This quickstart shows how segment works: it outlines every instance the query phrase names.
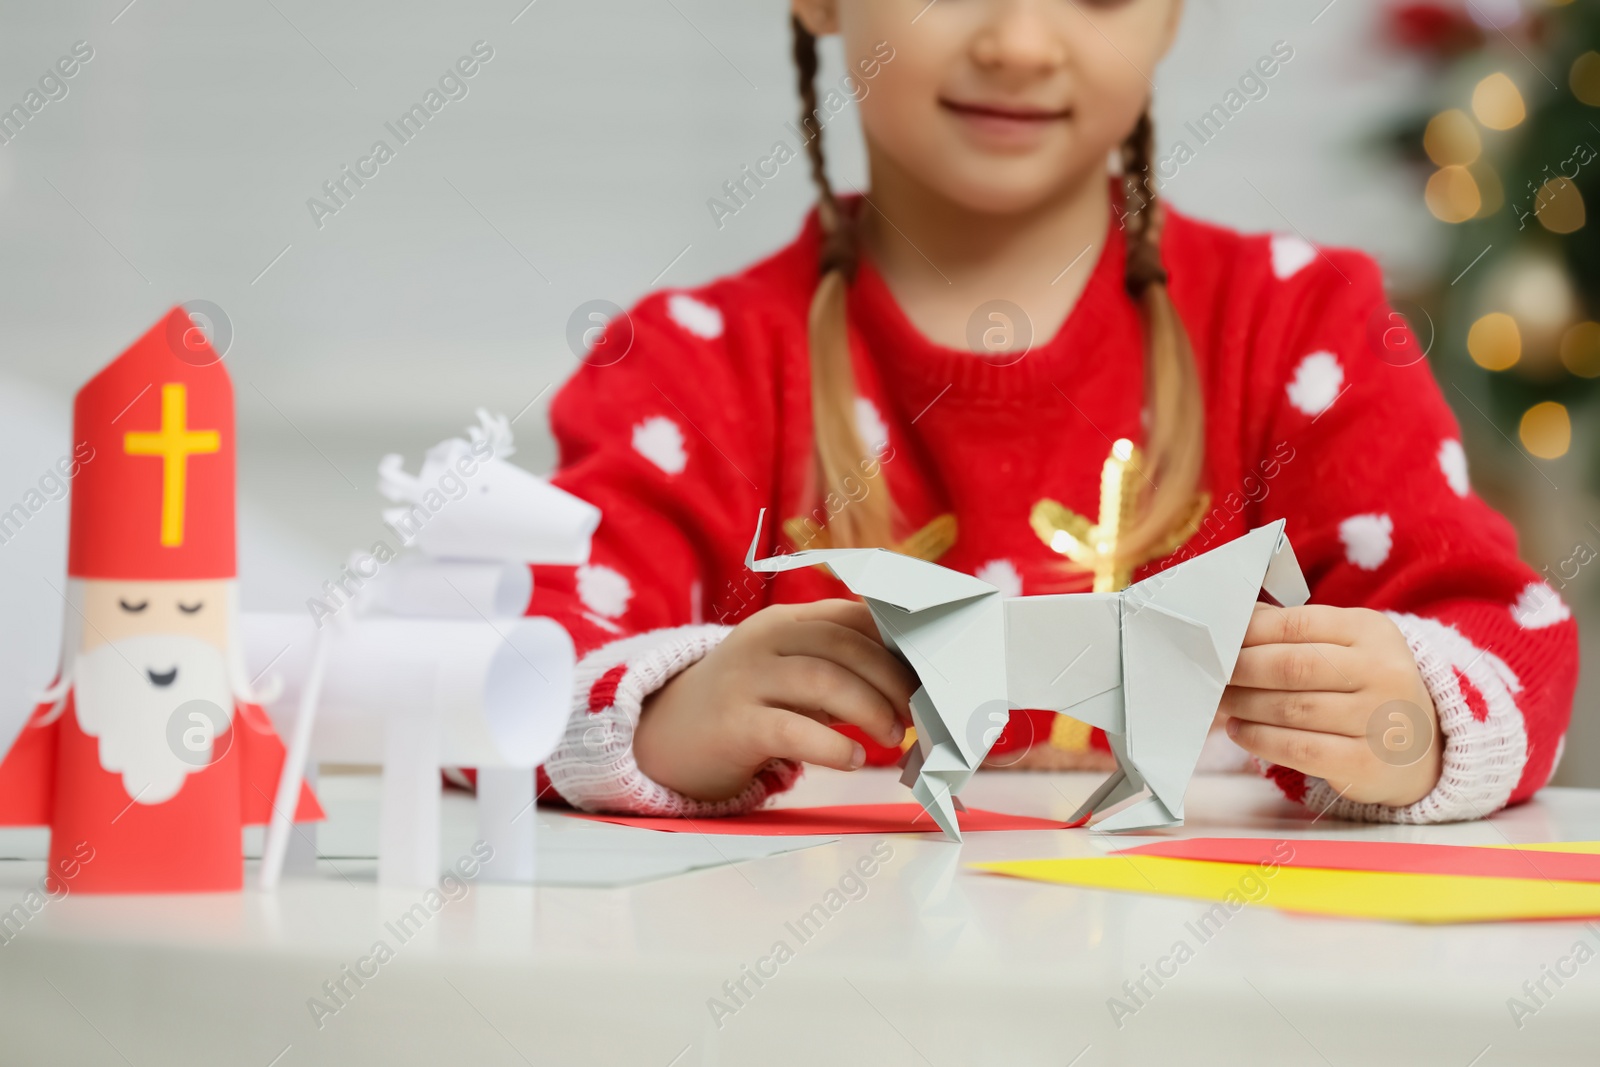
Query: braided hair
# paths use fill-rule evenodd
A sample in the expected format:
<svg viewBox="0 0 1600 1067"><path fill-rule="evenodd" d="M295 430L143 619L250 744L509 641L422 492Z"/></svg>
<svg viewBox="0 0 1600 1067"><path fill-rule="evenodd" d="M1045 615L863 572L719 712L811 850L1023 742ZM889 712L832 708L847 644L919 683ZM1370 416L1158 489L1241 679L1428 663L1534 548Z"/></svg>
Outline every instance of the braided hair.
<svg viewBox="0 0 1600 1067"><path fill-rule="evenodd" d="M856 217L840 203L827 176L817 112L818 40L797 17L791 17L793 47L811 177L818 194L817 211L822 236L819 283L812 299L808 322L817 495L853 499L830 518L830 544L835 547L888 546L892 541L893 505L884 479L870 460L853 420L856 393L846 322L846 295L861 257ZM1118 545L1119 557L1138 558L1189 518L1202 471L1204 451L1203 403L1192 349L1169 294L1159 249L1163 213L1152 178L1153 126L1147 110L1120 149L1127 244L1124 285L1139 308L1145 339L1145 403L1148 428L1143 472L1149 485L1134 524ZM860 477L868 487L860 497L846 492L847 482Z"/></svg>
<svg viewBox="0 0 1600 1067"><path fill-rule="evenodd" d="M1161 262L1160 239L1164 210L1152 179L1153 125L1147 108L1121 147L1124 223L1127 237L1124 282L1128 294L1138 304L1143 325L1146 433L1143 473L1148 487L1132 529L1124 533L1117 548L1120 558L1142 561L1156 545L1189 520L1204 466L1204 408L1197 367L1190 341L1169 295L1167 273Z"/></svg>
<svg viewBox="0 0 1600 1067"><path fill-rule="evenodd" d="M817 211L822 237L820 280L809 311L808 326L816 464L815 475L819 498L850 499L851 505L837 510L829 519L829 541L835 547L885 546L891 543L893 509L884 477L870 461L853 419L856 395L847 328L847 292L859 262L859 239L855 217L843 209L827 176L819 123L816 78L819 64L816 39L797 17L792 17L794 57L802 106L801 127L805 136L811 176L818 193ZM866 492L849 492L849 483L860 476L866 484Z"/></svg>

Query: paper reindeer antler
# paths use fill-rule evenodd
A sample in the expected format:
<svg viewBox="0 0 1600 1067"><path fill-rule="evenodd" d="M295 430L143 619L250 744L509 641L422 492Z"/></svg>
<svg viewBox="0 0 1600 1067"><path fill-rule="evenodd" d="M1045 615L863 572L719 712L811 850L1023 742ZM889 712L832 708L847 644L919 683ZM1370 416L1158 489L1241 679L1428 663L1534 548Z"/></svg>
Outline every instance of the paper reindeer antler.
<svg viewBox="0 0 1600 1067"><path fill-rule="evenodd" d="M1118 832L1181 824L1186 790L1260 593L1281 606L1303 605L1310 594L1280 520L1117 592L1010 597L975 577L882 549L810 550L756 560L762 521L760 517L745 563L752 571L773 573L821 564L866 602L886 646L910 665L921 685L910 701L917 745L907 753L902 780L950 839L960 840L957 796L1001 733L1013 708L1058 710L1105 731L1118 767L1073 816L1074 823L1148 790L1149 796L1094 825L1097 831Z"/></svg>

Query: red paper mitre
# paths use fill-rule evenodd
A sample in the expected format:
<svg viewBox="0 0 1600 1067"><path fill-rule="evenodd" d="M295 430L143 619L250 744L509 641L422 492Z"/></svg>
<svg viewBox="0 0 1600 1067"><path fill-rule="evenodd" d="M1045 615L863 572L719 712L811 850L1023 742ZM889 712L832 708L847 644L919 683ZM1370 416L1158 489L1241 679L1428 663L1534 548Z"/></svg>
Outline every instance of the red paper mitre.
<svg viewBox="0 0 1600 1067"><path fill-rule="evenodd" d="M68 574L76 578L130 580L185 580L235 577L235 441L232 391L229 375L199 326L179 306L78 391L74 409L74 455L80 465L72 487Z"/></svg>

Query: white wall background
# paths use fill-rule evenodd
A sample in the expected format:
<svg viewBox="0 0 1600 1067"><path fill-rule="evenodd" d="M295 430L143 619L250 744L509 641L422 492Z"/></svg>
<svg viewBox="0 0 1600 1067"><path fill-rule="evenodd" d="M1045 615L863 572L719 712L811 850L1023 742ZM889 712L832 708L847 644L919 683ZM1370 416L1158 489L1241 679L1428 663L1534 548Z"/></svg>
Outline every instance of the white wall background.
<svg viewBox="0 0 1600 1067"><path fill-rule="evenodd" d="M0 510L11 506L69 446L69 403L74 389L175 303L205 298L227 311L240 425L242 580L246 607L296 609L378 532L377 458L401 450L413 466L424 447L461 429L478 405L521 415L522 464L541 471L553 460L543 423L551 389L577 365L564 340L568 315L594 297L628 305L654 284L687 286L735 269L788 241L810 201L806 175L792 165L719 233L705 204L725 180L766 152L796 111L782 0L420 0L50 0L0 0L0 104L10 105L79 39L96 55L0 154ZM1372 45L1373 1L1300 0L1193 0L1179 46L1155 79L1162 150L1281 38L1297 57L1166 190L1182 208L1243 228L1298 229L1314 240L1367 247L1398 277L1427 269L1432 252L1416 191L1362 151L1361 141L1414 91L1417 75ZM52 668L61 609L66 503L50 505L0 552L0 738L9 737ZM495 49L463 100L452 102L319 231L305 201L385 132L478 39ZM865 183L853 116L828 130L830 155L839 178Z"/></svg>

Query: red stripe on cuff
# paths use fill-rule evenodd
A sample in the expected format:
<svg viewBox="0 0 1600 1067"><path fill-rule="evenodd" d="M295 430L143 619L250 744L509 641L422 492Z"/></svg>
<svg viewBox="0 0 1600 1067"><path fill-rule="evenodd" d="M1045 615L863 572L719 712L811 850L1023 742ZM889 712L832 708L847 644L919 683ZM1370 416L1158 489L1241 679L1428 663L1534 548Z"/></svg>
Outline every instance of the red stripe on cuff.
<svg viewBox="0 0 1600 1067"><path fill-rule="evenodd" d="M1271 765L1265 772L1267 777L1273 780L1287 797L1294 802L1303 803L1307 788L1305 775L1301 771L1278 765Z"/></svg>
<svg viewBox="0 0 1600 1067"><path fill-rule="evenodd" d="M1463 697L1474 720L1480 723L1486 722L1489 715L1489 711L1486 702L1480 692L1467 678L1460 669L1453 668L1454 675Z"/></svg>
<svg viewBox="0 0 1600 1067"><path fill-rule="evenodd" d="M600 713L614 703L617 691L628 669L628 664L618 664L604 673L591 688L588 703L588 710L591 715Z"/></svg>

